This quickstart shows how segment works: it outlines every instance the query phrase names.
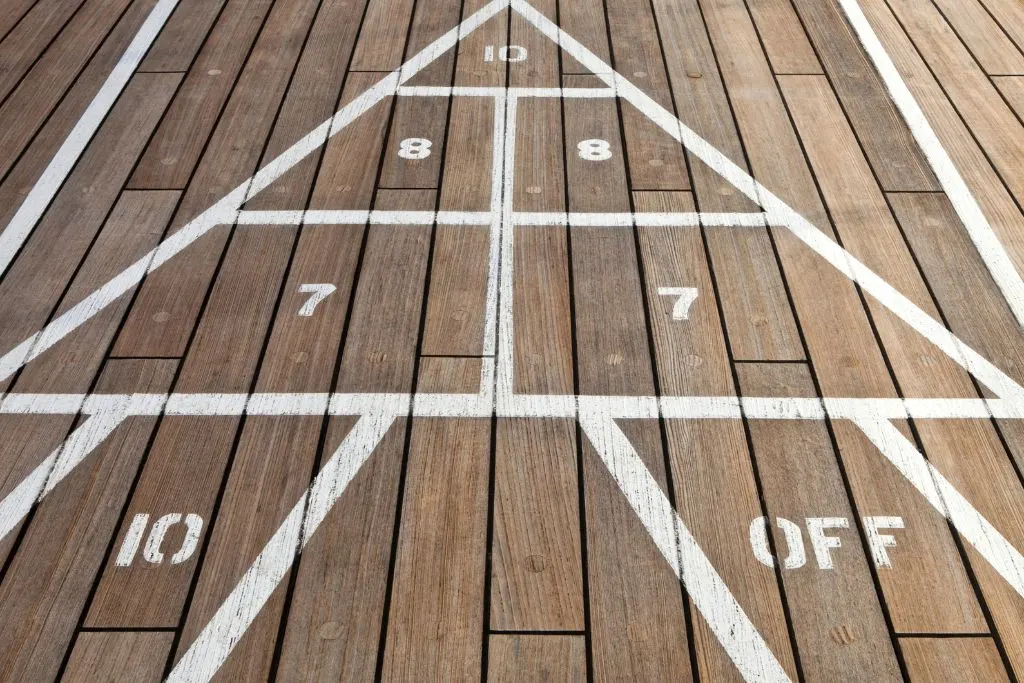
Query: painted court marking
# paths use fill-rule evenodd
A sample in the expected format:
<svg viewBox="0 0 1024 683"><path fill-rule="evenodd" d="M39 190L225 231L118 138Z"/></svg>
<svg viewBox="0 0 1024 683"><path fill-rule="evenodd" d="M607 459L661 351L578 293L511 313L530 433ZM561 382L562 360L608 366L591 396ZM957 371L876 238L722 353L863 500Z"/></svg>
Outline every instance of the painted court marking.
<svg viewBox="0 0 1024 683"><path fill-rule="evenodd" d="M27 196L0 236L0 276L4 273L30 235L80 157L177 5L180 0L160 0L152 9L136 35Z"/></svg>
<svg viewBox="0 0 1024 683"><path fill-rule="evenodd" d="M135 394L129 395L9 394L0 401L0 414L83 414L91 416L0 503L0 539L15 528L29 510L71 472L126 418L133 415L358 415L357 422L234 589L173 670L169 681L207 681L215 674L293 564L296 554L308 541L398 416L518 417L575 417L643 524L745 680L784 681L789 677L677 514L614 420L625 418L848 419L858 426L903 476L1024 596L1024 563L1019 552L938 473L889 421L911 417L1024 418L1024 389L928 315L668 112L523 0L494 0L388 75L122 273L0 358L0 381L55 344L215 226L227 223L330 224L487 225L491 228L481 384L478 394ZM533 225L595 226L631 229L635 225L704 226L783 226L988 387L996 399L811 399L704 397L523 396L514 394L512 280L515 230ZM457 95L495 98L491 206L488 212L241 212L243 204L384 98L396 94L411 96ZM601 214L517 213L512 206L517 106L520 97L614 97L623 98L762 208L764 212L744 214ZM508 6L598 76L608 87L576 90L523 88L445 89L402 86L407 80L471 32ZM596 163L606 158L602 141L592 140L578 150L583 158ZM429 146L417 141L406 146L408 155L429 155Z"/></svg>

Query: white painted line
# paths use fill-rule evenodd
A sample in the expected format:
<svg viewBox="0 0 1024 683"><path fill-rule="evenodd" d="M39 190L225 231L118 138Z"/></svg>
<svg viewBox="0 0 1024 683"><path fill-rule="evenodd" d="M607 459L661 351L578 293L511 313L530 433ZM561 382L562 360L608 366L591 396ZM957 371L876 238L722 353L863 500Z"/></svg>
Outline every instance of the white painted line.
<svg viewBox="0 0 1024 683"><path fill-rule="evenodd" d="M123 90L178 3L178 0L160 0L152 9L135 36L99 90L30 191L0 237L0 277L4 274L21 247L30 235Z"/></svg>
<svg viewBox="0 0 1024 683"><path fill-rule="evenodd" d="M1024 282L961 175L950 157L865 16L856 0L838 0L864 48L884 82L893 101L896 105L925 156L995 281L1020 325L1024 326Z"/></svg>
<svg viewBox="0 0 1024 683"><path fill-rule="evenodd" d="M1000 397L1024 399L1024 389L995 366L969 347L937 321L904 296L725 156L717 149L626 79L612 70L599 58L523 0L511 0L512 8L583 65L593 71L622 97L689 150L704 163L765 210L772 224L785 225L800 240L889 309L912 328L925 337Z"/></svg>
<svg viewBox="0 0 1024 683"><path fill-rule="evenodd" d="M591 412L581 405L580 425L661 553L685 588L691 599L745 680L750 681L790 681L787 674L686 526L679 517L625 435L609 416Z"/></svg>
<svg viewBox="0 0 1024 683"><path fill-rule="evenodd" d="M888 421L862 419L854 421L884 456L924 497L936 510L950 521L964 539L971 544L1014 589L1020 596L1024 598L1024 556L982 515L955 488L916 448L897 428Z"/></svg>
<svg viewBox="0 0 1024 683"><path fill-rule="evenodd" d="M511 97L554 98L611 98L616 96L614 90L609 88L552 88L504 87L438 86L404 86L399 89L397 94L401 96L442 97L456 96L479 97L503 97L507 95Z"/></svg>
<svg viewBox="0 0 1024 683"><path fill-rule="evenodd" d="M217 225L234 223L239 208L250 198L269 185L354 120L386 97L394 94L399 86L482 24L508 6L508 0L493 0L460 24L430 44L401 67L381 80L301 139L255 174L117 276L0 358L0 381L6 380L22 366L40 355L122 295L134 288L143 278Z"/></svg>
<svg viewBox="0 0 1024 683"><path fill-rule="evenodd" d="M0 539L5 538L24 518L36 502L41 500L48 494L108 436L126 418L126 411L111 410L90 416L56 449L50 454L0 502Z"/></svg>
<svg viewBox="0 0 1024 683"><path fill-rule="evenodd" d="M501 263L502 235L504 224L503 202L508 201L502 193L511 189L503 185L503 166L506 162L506 154L514 154L516 98L514 96L506 98L504 93L494 98L493 111L491 178L490 221L488 260L488 273L485 298L485 315L482 347L484 356L495 357L497 345L497 330L499 270Z"/></svg>
<svg viewBox="0 0 1024 683"><path fill-rule="evenodd" d="M514 325L513 310L514 254L513 197L514 192L518 101L517 96L510 96L508 101L504 143L505 152L501 169L502 199L497 233L500 244L500 310L498 314L498 345L497 349L495 401L500 404L513 394L514 381Z"/></svg>
<svg viewBox="0 0 1024 683"><path fill-rule="evenodd" d="M236 586L176 665L167 679L168 683L195 683L209 681L217 672L293 565L296 554L305 546L394 422L396 413L386 411L369 413L360 418L324 466L312 484L295 505Z"/></svg>

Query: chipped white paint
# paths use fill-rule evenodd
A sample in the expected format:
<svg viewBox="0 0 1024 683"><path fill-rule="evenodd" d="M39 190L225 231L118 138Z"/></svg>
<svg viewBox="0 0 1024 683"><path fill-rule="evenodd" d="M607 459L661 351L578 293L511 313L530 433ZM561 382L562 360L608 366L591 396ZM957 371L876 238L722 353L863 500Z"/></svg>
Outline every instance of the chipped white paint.
<svg viewBox="0 0 1024 683"><path fill-rule="evenodd" d="M897 545L896 537L891 534L884 534L879 530L904 529L906 524L901 517L893 516L868 516L863 518L865 533L874 562L877 567L892 567L891 560L887 550Z"/></svg>
<svg viewBox="0 0 1024 683"><path fill-rule="evenodd" d="M624 434L609 416L593 410L581 401L579 423L618 486L676 576L684 585L694 604L741 674L748 681L790 681L788 676L764 640L704 553Z"/></svg>
<svg viewBox="0 0 1024 683"><path fill-rule="evenodd" d="M299 293L311 294L299 309L298 314L301 317L311 317L320 303L336 291L337 287L329 283L311 284L301 284L298 289Z"/></svg>
<svg viewBox="0 0 1024 683"><path fill-rule="evenodd" d="M800 527L795 523L787 519L779 517L776 521L777 525L783 532L787 550L787 554L783 562L783 568L789 570L801 568L806 564L806 552ZM769 528L767 517L758 517L753 520L749 528L749 539L754 556L759 562L768 567L775 567L775 559L772 554L768 540Z"/></svg>
<svg viewBox="0 0 1024 683"><path fill-rule="evenodd" d="M156 565L163 564L165 558L162 549L163 542L169 530L175 525L183 522L181 513L169 513L160 517L153 525L143 550L143 557L146 562ZM196 514L190 513L184 517L186 532L179 550L172 557L170 561L171 565L181 564L189 559L196 550L203 525L203 519Z"/></svg>
<svg viewBox="0 0 1024 683"><path fill-rule="evenodd" d="M133 562L141 543L149 522L150 516L148 513L139 513L134 516L122 542L119 552L115 561L115 565L119 567L129 567Z"/></svg>
<svg viewBox="0 0 1024 683"><path fill-rule="evenodd" d="M657 291L659 296L666 296L675 297L676 301L672 310L672 318L677 321L688 320L689 316L689 310L698 297L699 292L696 288L688 287L659 287Z"/></svg>
<svg viewBox="0 0 1024 683"><path fill-rule="evenodd" d="M819 569L829 570L833 568L831 550L841 547L841 541L839 537L826 535L826 530L835 529L846 529L850 526L848 518L842 517L814 517L806 519L806 523L809 537Z"/></svg>
<svg viewBox="0 0 1024 683"><path fill-rule="evenodd" d="M964 180L930 124L922 110L877 36L856 0L839 0L840 5L905 121L931 167L1019 324L1024 326L1024 282Z"/></svg>
<svg viewBox="0 0 1024 683"><path fill-rule="evenodd" d="M297 553L307 544L335 503L372 453L393 423L397 414L384 405L382 409L362 416L323 467L312 484L296 504L235 587L175 666L167 679L168 683L194 683L211 680L292 566Z"/></svg>

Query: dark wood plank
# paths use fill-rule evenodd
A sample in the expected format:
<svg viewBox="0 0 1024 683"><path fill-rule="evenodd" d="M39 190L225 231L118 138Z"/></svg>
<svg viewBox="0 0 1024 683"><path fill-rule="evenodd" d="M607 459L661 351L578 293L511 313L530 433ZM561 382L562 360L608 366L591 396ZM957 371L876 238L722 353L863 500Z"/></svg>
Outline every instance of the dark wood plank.
<svg viewBox="0 0 1024 683"><path fill-rule="evenodd" d="M497 50L508 43L508 31L509 21L508 10L503 10L461 40L456 47L457 52L455 82L456 86L486 86L493 87L506 85L507 63L497 58ZM487 4L487 0L463 0L462 21L467 19ZM489 62L485 60L485 48L490 45L494 47L495 59Z"/></svg>
<svg viewBox="0 0 1024 683"><path fill-rule="evenodd" d="M875 69L865 53L838 3L809 0L793 0L806 26L839 98L885 190L936 190L940 187Z"/></svg>
<svg viewBox="0 0 1024 683"><path fill-rule="evenodd" d="M790 0L751 0L748 4L751 15L757 28L773 70L777 74L813 74L822 73L822 67L797 14Z"/></svg>
<svg viewBox="0 0 1024 683"><path fill-rule="evenodd" d="M608 4L608 16L614 59L613 67L663 106L672 109L672 98L653 13L649 0L624 0ZM628 103L623 103L621 110L631 190L687 190L690 186L683 147Z"/></svg>
<svg viewBox="0 0 1024 683"><path fill-rule="evenodd" d="M1009 680L992 638L901 638L900 644L912 680L938 683L970 680L995 682Z"/></svg>
<svg viewBox="0 0 1024 683"><path fill-rule="evenodd" d="M139 67L139 71L187 71L208 37L209 31L217 20L227 0L180 0L179 4L152 45Z"/></svg>
<svg viewBox="0 0 1024 683"><path fill-rule="evenodd" d="M172 231L204 211L254 173L317 6L313 0L295 0L286 4L275 5L264 31L228 104L172 224ZM189 247L187 254L171 261L147 277L119 337L115 351L116 355L169 357L182 355L223 252L230 229L225 225L212 230Z"/></svg>
<svg viewBox="0 0 1024 683"><path fill-rule="evenodd" d="M136 417L123 423L41 503L0 588L0 675L9 680L53 680L60 667L104 557L156 421L155 417ZM171 387L176 361L114 360L109 363L98 385L98 392L162 392Z"/></svg>
<svg viewBox="0 0 1024 683"><path fill-rule="evenodd" d="M86 4L84 0L73 0L69 3L56 0L42 0L34 5L25 15L18 24L0 43L0 101L4 100L43 52L49 48L59 51L66 49L66 42L74 42L83 38L75 34L81 29L80 21L72 22L62 40L51 43L62 31L79 9ZM94 0L83 14L94 13L101 3ZM96 28L102 31L102 24Z"/></svg>
<svg viewBox="0 0 1024 683"><path fill-rule="evenodd" d="M406 52L406 60L417 54L433 41L459 24L461 19L462 0L417 0ZM432 62L408 81L408 85L451 85L453 71L458 48L453 48L440 55Z"/></svg>
<svg viewBox="0 0 1024 683"><path fill-rule="evenodd" d="M484 581L487 529L490 424L488 420L460 419L421 419L413 422L395 565L382 674L383 679L420 678L443 680L469 680L481 677Z"/></svg>
<svg viewBox="0 0 1024 683"><path fill-rule="evenodd" d="M174 91L180 78L178 74L139 74L133 78L115 107L14 262L0 286L0 317L4 322L0 331L0 347L12 348L44 325L115 203L127 176ZM94 282L94 287L116 275L116 270L98 274L102 281ZM92 292L79 290L79 296Z"/></svg>
<svg viewBox="0 0 1024 683"><path fill-rule="evenodd" d="M842 546L831 551L833 568L820 568L814 553L808 553L806 566L782 573L804 676L809 680L829 680L841 675L844 679L870 681L903 680L863 547L858 543L856 524L824 423L813 421L754 421L750 425L751 440L760 473L769 519L781 517L803 526L807 518L845 518L850 528L825 531L825 535L837 538ZM761 364L745 363L737 368L741 391L748 396L814 396L814 389L806 364Z"/></svg>
<svg viewBox="0 0 1024 683"><path fill-rule="evenodd" d="M18 113L25 121L6 129L0 129L0 140L4 141L4 151L13 154L24 152L15 164L9 158L5 165L0 166L0 175L7 174L0 186L0 225L7 225L95 96L112 69L120 59L151 9L143 3L134 3L127 10L106 40L67 90L57 106L45 121L31 121L31 110L25 109ZM28 145L29 137L34 131L35 136ZM30 122L35 128L26 128Z"/></svg>
<svg viewBox="0 0 1024 683"><path fill-rule="evenodd" d="M538 30L518 13L513 13L511 20L510 45L517 45L527 49L527 58L523 61L509 62L509 85L513 87L560 87L560 61L558 45ZM538 11L553 22L557 23L558 9L556 0L540 0L530 4Z"/></svg>
<svg viewBox="0 0 1024 683"><path fill-rule="evenodd" d="M423 351L427 355L482 355L490 242L490 227L448 226L437 226L431 270ZM487 211L491 209L493 155L494 105L490 97L455 98L452 104L439 208L444 211Z"/></svg>
<svg viewBox="0 0 1024 683"><path fill-rule="evenodd" d="M352 60L351 69L355 71L391 71L398 68L403 62L403 55L415 4L414 0L370 0Z"/></svg>
<svg viewBox="0 0 1024 683"><path fill-rule="evenodd" d="M175 387L179 392L249 392L255 374L294 239L294 228L270 227L247 227L235 235ZM207 521L202 532L204 539L210 530L210 517L233 449L239 417L172 417L162 421L125 519L126 526L135 514L148 513L154 518L173 512L197 514ZM143 563L120 568L112 562L106 567L87 621L91 626L176 626L198 561L198 554L179 564L150 568Z"/></svg>
<svg viewBox="0 0 1024 683"><path fill-rule="evenodd" d="M591 0L559 0L560 27L579 41L605 63L610 63L611 59L606 20L602 4ZM590 70L578 63L575 59L563 52L563 74L589 74Z"/></svg>
<svg viewBox="0 0 1024 683"><path fill-rule="evenodd" d="M353 392L388 392L407 393L412 390L430 240L430 226L396 226L372 225L369 230L360 278L355 293L349 332L341 362L340 383L342 390ZM435 193L429 190L392 190L395 199L388 208L402 210L433 210Z"/></svg>
<svg viewBox="0 0 1024 683"><path fill-rule="evenodd" d="M439 184L450 102L448 97L428 97L400 96L396 101L395 110L382 167L379 185L383 188L412 188L437 189ZM399 154L403 142L412 138L430 141L430 154L423 158L408 158ZM447 85L451 82L450 73Z"/></svg>
<svg viewBox="0 0 1024 683"><path fill-rule="evenodd" d="M0 35L5 36L25 15L39 0L8 0L0 6Z"/></svg>
<svg viewBox="0 0 1024 683"><path fill-rule="evenodd" d="M72 682L83 682L102 680L108 683L155 683L161 679L164 664L173 640L173 634L165 632L86 632L79 637L61 680Z"/></svg>
<svg viewBox="0 0 1024 683"><path fill-rule="evenodd" d="M489 637L489 652L487 680L494 683L510 683L518 681L565 681L571 683L581 683L586 680L586 663L585 640L583 636L513 635L496 634Z"/></svg>
<svg viewBox="0 0 1024 683"><path fill-rule="evenodd" d="M611 679L685 677L689 676L687 634L679 583L588 441L583 447L583 468L592 653L595 677ZM571 261L575 308L580 394L651 395L655 390L645 324L643 297L633 232L630 228L585 228L571 229ZM565 110L569 211L629 211L629 201L615 104L607 100L565 100ZM664 488L665 472L658 425L652 421L621 425L656 480ZM607 139L612 156L606 161L583 161L576 152L576 140ZM566 77L566 86L572 86L573 77Z"/></svg>

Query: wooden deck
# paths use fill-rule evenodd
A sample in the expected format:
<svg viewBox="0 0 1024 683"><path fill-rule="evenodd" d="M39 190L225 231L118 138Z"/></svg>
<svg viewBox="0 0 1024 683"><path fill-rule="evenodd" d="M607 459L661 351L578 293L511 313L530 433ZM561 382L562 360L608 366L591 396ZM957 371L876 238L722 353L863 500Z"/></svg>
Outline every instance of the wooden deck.
<svg viewBox="0 0 1024 683"><path fill-rule="evenodd" d="M0 507L0 681L524 680L1024 681L1024 2L1017 0L429 0L0 0Z"/></svg>

